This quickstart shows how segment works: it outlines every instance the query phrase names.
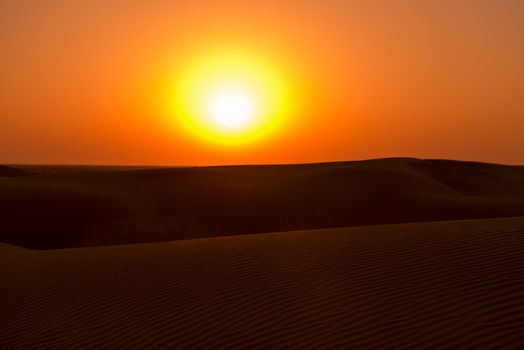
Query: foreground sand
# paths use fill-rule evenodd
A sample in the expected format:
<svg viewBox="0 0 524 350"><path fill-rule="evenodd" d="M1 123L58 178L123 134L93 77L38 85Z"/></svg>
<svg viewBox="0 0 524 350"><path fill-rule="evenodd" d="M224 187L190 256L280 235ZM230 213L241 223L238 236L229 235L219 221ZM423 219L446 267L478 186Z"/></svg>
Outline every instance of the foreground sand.
<svg viewBox="0 0 524 350"><path fill-rule="evenodd" d="M524 342L524 217L515 218L435 222L265 234L121 246L42 251L4 249L0 254L1 305L0 320L0 348L275 348L473 348L523 348Z"/></svg>

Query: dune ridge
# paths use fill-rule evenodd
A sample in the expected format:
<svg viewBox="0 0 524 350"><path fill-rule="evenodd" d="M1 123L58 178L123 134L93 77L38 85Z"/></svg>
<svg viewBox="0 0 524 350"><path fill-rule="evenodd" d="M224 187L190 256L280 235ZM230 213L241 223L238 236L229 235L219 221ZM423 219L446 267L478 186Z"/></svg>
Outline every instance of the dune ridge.
<svg viewBox="0 0 524 350"><path fill-rule="evenodd" d="M4 166L0 165L0 177L14 177L25 176L30 175L30 172L14 167Z"/></svg>
<svg viewBox="0 0 524 350"><path fill-rule="evenodd" d="M23 250L0 253L0 268L2 311L0 315L1 348L250 348L378 348L389 349L438 348L485 349L494 348L516 349L524 347L524 259L524 217L511 218L417 223L261 234L144 244L42 251Z"/></svg>
<svg viewBox="0 0 524 350"><path fill-rule="evenodd" d="M0 178L0 241L29 248L42 249L94 246L222 236L227 235L423 221L518 216L524 215L524 167L444 160L427 160L407 158L392 158L362 161L312 164L202 167L143 169L87 169L76 167L62 171L58 167L40 172L34 167L31 176Z"/></svg>

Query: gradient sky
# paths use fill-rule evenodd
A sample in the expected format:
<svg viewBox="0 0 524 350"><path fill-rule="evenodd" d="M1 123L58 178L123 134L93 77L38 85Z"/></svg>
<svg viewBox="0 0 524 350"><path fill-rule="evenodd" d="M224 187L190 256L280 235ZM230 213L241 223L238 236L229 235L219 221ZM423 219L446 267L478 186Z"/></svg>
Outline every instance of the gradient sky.
<svg viewBox="0 0 524 350"><path fill-rule="evenodd" d="M234 163L287 163L357 159L397 156L464 159L517 164L524 164L524 2L520 0L442 0L392 1L388 0L246 1L89 0L1 0L0 5L0 163L112 164L196 165ZM159 112L158 97L175 77L177 69L207 53L227 47L255 51L268 57L297 89L297 107L280 133L246 146L226 149L194 138Z"/></svg>

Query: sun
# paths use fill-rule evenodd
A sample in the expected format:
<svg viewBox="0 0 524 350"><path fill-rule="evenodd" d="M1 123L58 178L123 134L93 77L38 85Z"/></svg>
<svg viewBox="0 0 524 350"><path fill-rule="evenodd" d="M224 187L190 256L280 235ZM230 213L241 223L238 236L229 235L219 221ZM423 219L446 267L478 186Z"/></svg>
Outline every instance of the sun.
<svg viewBox="0 0 524 350"><path fill-rule="evenodd" d="M247 125L255 116L256 111L254 97L250 95L247 91L228 89L223 89L214 93L208 102L208 113L217 126L233 130L237 130Z"/></svg>
<svg viewBox="0 0 524 350"><path fill-rule="evenodd" d="M290 98L289 90L279 69L265 60L261 56L238 51L209 54L197 60L193 60L176 75L174 88L170 96L171 114L175 116L175 121L192 135L200 139L226 145L243 144L256 141L275 133L283 124L285 116L289 114Z"/></svg>

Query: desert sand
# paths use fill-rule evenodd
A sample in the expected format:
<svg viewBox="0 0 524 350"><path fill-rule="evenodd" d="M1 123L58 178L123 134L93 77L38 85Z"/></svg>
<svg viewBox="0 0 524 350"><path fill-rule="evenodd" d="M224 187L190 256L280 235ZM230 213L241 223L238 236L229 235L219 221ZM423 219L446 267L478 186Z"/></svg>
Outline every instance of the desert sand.
<svg viewBox="0 0 524 350"><path fill-rule="evenodd" d="M187 239L256 233L440 220L524 216L524 167L443 160L426 160L407 158L394 158L363 161L314 164L200 167L144 169L129 167L67 167L37 166L0 168L0 242L37 249L66 248Z"/></svg>
<svg viewBox="0 0 524 350"><path fill-rule="evenodd" d="M524 217L511 218L417 223L246 235L130 245L40 251L21 249L0 252L0 272L2 309L0 313L0 349L152 348L178 349L185 348L341 348L404 349L425 348L518 349L524 347Z"/></svg>
<svg viewBox="0 0 524 350"><path fill-rule="evenodd" d="M314 164L163 168L58 166L0 166L0 349L230 348L333 348L408 349L431 348L524 348L524 167L456 161L397 158L364 161Z"/></svg>

